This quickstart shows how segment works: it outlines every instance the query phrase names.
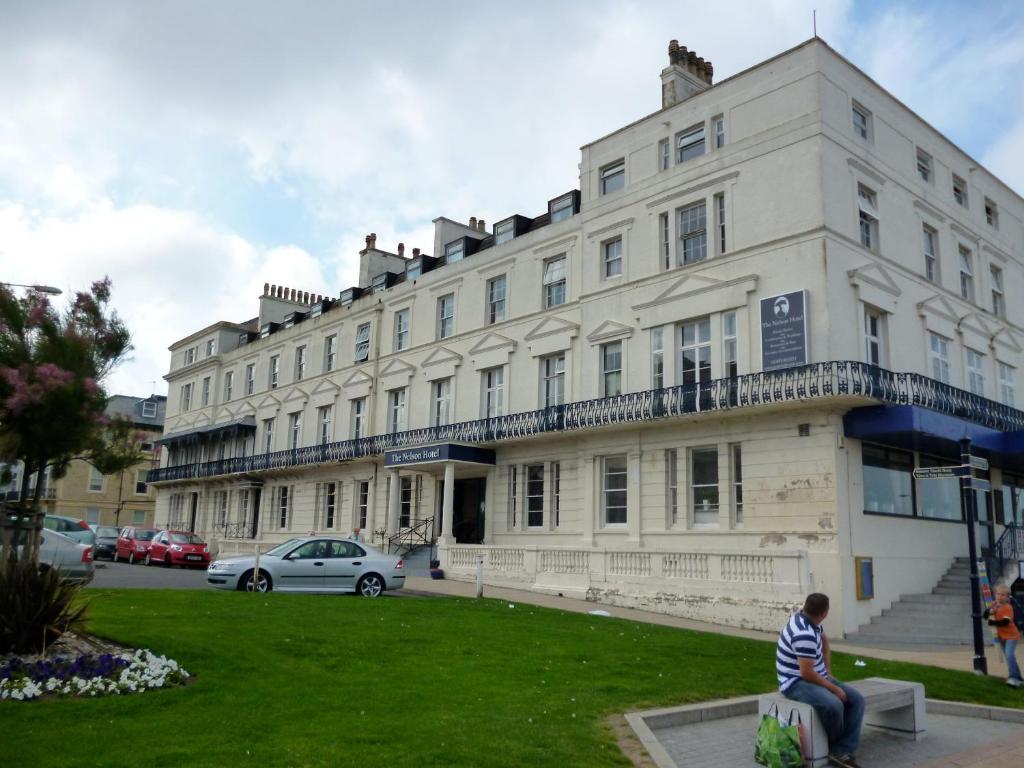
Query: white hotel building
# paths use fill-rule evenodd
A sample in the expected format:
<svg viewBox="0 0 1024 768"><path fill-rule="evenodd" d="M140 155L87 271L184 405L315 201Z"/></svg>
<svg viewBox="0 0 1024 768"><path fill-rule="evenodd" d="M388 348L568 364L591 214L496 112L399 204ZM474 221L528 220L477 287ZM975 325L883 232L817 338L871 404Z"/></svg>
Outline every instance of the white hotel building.
<svg viewBox="0 0 1024 768"><path fill-rule="evenodd" d="M905 592L928 592L967 546L956 481L914 481L913 468L959 463L958 440L967 435L990 464L991 494L980 493L979 544L1014 546L1002 532L1024 515L1024 413L1013 406L1023 399L1024 289L1024 200L819 38L712 85L712 65L673 43L662 79L663 108L581 148L580 189L553 196L540 216L515 215L494 223L436 218L432 255L384 251L371 234L361 255L360 286L329 295L268 285L252 321L215 323L173 344L162 468L153 472L158 523L192 528L230 552L314 531L363 532L364 538L435 536L448 578L470 578L482 554L485 580L739 625L772 629L809 590L831 593L833 634L854 632ZM856 582L857 558L871 558L873 588Z"/></svg>

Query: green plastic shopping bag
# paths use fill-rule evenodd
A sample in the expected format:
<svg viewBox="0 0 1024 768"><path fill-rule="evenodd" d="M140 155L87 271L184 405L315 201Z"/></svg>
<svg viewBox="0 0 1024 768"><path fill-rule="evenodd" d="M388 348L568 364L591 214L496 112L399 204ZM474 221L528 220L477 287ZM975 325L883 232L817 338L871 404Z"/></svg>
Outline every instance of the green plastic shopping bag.
<svg viewBox="0 0 1024 768"><path fill-rule="evenodd" d="M755 759L759 764L773 768L800 768L805 765L801 752L799 726L792 724L793 713L792 711L788 722L780 719L776 704L761 719L756 738Z"/></svg>

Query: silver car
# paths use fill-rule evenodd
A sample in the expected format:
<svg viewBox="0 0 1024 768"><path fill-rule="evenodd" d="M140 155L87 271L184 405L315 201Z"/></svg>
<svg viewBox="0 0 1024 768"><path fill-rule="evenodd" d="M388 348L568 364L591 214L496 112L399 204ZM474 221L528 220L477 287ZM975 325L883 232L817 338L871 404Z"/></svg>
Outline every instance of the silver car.
<svg viewBox="0 0 1024 768"><path fill-rule="evenodd" d="M385 591L403 588L405 577L402 558L384 554L363 543L341 538L315 536L291 539L259 556L258 576L254 576L256 569L256 555L248 555L216 560L207 568L207 582L218 588L265 592L272 590L292 592L355 592L368 597L377 597Z"/></svg>
<svg viewBox="0 0 1024 768"><path fill-rule="evenodd" d="M58 571L64 580L72 582L87 583L93 579L95 569L92 555L93 547L53 530L43 529L41 533L41 540L39 552L39 561L40 569L53 569ZM19 557L24 551L24 546L18 545Z"/></svg>

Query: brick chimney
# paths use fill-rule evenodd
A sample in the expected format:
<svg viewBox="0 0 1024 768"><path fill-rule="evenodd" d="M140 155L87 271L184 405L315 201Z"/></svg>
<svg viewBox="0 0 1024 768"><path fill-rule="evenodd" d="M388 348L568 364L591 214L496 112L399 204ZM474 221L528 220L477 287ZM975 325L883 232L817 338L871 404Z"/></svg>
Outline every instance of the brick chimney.
<svg viewBox="0 0 1024 768"><path fill-rule="evenodd" d="M669 65L661 72L662 88L662 100L663 108L672 106L712 86L713 72L713 64L701 58L693 51L688 51L685 46L680 46L677 40L672 39L668 45Z"/></svg>

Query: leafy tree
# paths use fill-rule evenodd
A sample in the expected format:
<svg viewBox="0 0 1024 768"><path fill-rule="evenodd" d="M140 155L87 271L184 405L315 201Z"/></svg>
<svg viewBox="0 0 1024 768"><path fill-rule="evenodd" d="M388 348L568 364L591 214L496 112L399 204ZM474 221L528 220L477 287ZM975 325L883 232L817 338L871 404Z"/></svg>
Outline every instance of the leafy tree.
<svg viewBox="0 0 1024 768"><path fill-rule="evenodd" d="M53 307L47 297L35 291L18 298L10 289L0 284L0 461L24 463L19 496L20 514L31 519L31 548L36 550L43 517L38 506L41 484L30 487L30 477L49 468L52 477L62 477L72 459L83 458L105 474L116 472L141 460L137 440L131 440L131 424L120 419L112 420L103 412L108 401L101 382L131 350L130 333L109 305L111 284L107 278L93 283L89 291L79 292L63 312ZM0 525L9 517L3 514Z"/></svg>

